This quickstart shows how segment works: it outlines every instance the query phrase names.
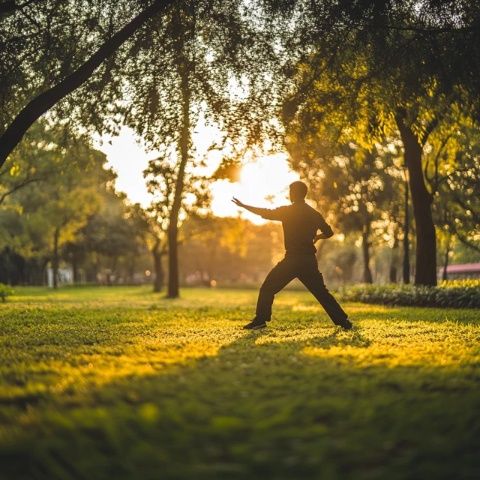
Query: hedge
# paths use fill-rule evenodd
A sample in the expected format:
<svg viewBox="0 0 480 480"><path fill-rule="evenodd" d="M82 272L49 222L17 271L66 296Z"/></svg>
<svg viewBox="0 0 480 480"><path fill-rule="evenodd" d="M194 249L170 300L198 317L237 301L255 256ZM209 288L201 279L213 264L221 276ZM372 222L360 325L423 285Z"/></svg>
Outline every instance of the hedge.
<svg viewBox="0 0 480 480"><path fill-rule="evenodd" d="M346 287L339 292L342 300L347 301L354 301L373 304L378 304L402 306L439 307L464 308L480 308L480 280L459 280L443 282L436 287L391 284L385 285L377 285L365 284Z"/></svg>

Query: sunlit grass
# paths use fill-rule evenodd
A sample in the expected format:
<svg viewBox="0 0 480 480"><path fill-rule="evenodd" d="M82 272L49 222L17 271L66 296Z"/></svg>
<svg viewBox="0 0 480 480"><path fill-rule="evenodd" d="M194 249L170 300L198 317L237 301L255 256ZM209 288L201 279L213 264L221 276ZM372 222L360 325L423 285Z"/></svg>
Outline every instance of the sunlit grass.
<svg viewBox="0 0 480 480"><path fill-rule="evenodd" d="M182 292L182 298L172 302L150 292L148 287L64 289L57 292L45 289L22 289L0 308L0 478L205 478L339 478L471 478L478 469L480 387L480 319L476 310L394 308L349 303L346 307L357 328L354 332L338 331L307 292L285 292L278 296L273 320L266 331L251 333L239 328L252 317L256 291L193 289Z"/></svg>

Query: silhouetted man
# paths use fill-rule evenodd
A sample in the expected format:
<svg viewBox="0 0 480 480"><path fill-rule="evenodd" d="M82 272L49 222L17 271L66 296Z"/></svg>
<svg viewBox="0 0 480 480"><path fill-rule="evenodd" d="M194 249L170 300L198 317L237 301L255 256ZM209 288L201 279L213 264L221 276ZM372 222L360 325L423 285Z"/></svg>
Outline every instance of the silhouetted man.
<svg viewBox="0 0 480 480"><path fill-rule="evenodd" d="M246 205L234 197L232 201L237 205L266 219L281 221L283 226L286 255L270 272L261 286L257 303L255 318L243 328L254 330L264 328L271 317L274 296L295 278L299 279L316 298L334 323L346 329L351 329L352 325L347 315L325 286L322 274L319 272L315 254L316 250L314 244L317 240L330 238L334 233L320 213L305 203L307 187L303 182L297 181L291 184L289 189L291 205L272 209L260 208ZM317 234L319 229L322 234Z"/></svg>

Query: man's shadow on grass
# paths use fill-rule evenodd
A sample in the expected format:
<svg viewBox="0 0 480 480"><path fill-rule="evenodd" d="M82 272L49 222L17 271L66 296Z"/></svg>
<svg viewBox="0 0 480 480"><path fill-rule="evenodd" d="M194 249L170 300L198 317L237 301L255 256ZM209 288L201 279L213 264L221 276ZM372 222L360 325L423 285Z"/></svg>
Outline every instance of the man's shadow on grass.
<svg viewBox="0 0 480 480"><path fill-rule="evenodd" d="M337 346L352 346L362 348L367 348L372 344L371 340L364 336L359 328L355 327L352 331L345 331L337 328L332 332L326 335L315 335L302 340L294 339L289 339L277 341L267 342L272 332L275 336L275 331L271 332L268 328L260 330L248 332L245 336L238 340L239 342L252 343L256 346L275 343L280 344L290 344L298 346L299 352L305 347L314 347L326 349ZM279 338L272 335L273 339ZM228 349L229 345L223 348Z"/></svg>

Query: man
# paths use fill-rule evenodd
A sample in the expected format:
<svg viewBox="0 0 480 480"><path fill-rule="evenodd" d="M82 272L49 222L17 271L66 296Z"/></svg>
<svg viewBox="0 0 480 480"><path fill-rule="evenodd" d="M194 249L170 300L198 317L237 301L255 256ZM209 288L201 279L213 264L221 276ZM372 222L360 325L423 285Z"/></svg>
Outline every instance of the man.
<svg viewBox="0 0 480 480"><path fill-rule="evenodd" d="M316 250L314 244L317 240L330 238L334 233L320 213L305 203L307 187L303 182L297 181L291 184L289 189L291 205L272 209L260 208L246 205L236 198L231 199L236 205L269 220L277 220L282 222L286 252L284 259L277 264L267 276L260 289L256 310L256 316L251 322L244 326L245 329L257 330L266 327L266 323L271 319L272 307L274 296L295 278L299 279L316 298L334 323L347 330L352 329L352 324L349 320L347 315L327 289L324 283L323 276L319 271L315 254ZM322 234L317 234L319 229Z"/></svg>

